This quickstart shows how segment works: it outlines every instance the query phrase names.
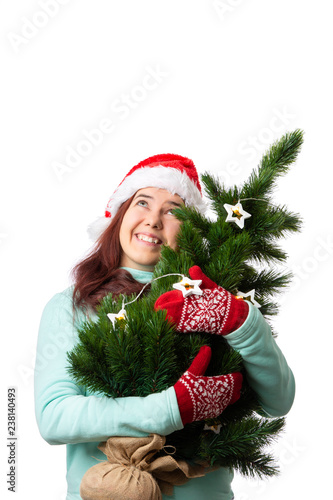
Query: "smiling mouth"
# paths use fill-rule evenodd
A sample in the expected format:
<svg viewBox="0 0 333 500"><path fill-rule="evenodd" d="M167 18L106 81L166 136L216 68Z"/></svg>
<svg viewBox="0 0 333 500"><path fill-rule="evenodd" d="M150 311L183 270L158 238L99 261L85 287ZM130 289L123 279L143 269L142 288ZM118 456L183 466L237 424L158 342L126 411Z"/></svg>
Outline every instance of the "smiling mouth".
<svg viewBox="0 0 333 500"><path fill-rule="evenodd" d="M140 234L136 234L136 237L141 241L147 242L149 243L156 244L154 245L162 244L162 242L160 239L147 236L148 235Z"/></svg>

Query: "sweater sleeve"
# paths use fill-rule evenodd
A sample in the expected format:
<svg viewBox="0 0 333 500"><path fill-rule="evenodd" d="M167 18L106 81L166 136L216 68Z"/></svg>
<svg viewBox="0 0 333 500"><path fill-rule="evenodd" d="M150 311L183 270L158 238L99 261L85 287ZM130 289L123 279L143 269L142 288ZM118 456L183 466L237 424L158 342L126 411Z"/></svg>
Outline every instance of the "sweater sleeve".
<svg viewBox="0 0 333 500"><path fill-rule="evenodd" d="M258 309L249 303L249 313L247 319L239 329L225 336L230 345L242 355L249 383L255 391L264 410L268 416L275 417L282 416L288 413L293 403L295 392L295 382L293 374L283 354L274 339L269 326Z"/></svg>
<svg viewBox="0 0 333 500"><path fill-rule="evenodd" d="M67 352L73 348L77 341L77 323L74 323L71 293L65 291L54 296L45 307L41 319L38 337L35 370L35 408L37 423L42 437L51 444L75 443L106 440L109 436L144 436L154 432L164 435L183 428L175 392L173 387L162 392L144 397L109 398L97 395L86 395L84 388L74 383L67 371ZM83 314L79 311L79 317L83 318Z"/></svg>

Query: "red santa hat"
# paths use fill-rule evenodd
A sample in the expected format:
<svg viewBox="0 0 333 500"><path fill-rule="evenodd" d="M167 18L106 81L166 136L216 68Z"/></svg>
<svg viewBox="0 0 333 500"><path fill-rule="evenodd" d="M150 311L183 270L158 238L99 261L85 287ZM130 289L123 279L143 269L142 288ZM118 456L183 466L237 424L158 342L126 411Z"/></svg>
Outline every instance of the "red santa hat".
<svg viewBox="0 0 333 500"><path fill-rule="evenodd" d="M172 154L163 154L150 157L139 163L130 170L114 192L108 202L105 212L104 217L100 217L91 224L88 229L89 236L95 241L107 227L121 205L139 190L146 187L153 187L165 189L174 194L178 194L184 201L186 206L193 206L203 213L207 208L202 196L202 192L197 171L193 161L183 156Z"/></svg>

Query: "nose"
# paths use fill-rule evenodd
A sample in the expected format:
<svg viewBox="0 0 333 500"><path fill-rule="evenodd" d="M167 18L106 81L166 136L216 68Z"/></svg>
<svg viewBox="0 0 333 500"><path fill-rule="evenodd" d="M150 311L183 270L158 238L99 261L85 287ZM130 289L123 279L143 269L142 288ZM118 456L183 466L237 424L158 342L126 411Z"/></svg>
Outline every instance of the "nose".
<svg viewBox="0 0 333 500"><path fill-rule="evenodd" d="M159 211L154 211L152 210L147 214L145 222L146 225L152 227L150 228L162 229L163 226L161 218Z"/></svg>

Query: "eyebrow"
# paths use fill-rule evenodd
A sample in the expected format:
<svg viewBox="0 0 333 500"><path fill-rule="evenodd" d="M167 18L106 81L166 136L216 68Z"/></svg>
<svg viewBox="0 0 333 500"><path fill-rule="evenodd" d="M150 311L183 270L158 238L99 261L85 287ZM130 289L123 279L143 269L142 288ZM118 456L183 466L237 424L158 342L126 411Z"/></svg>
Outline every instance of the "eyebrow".
<svg viewBox="0 0 333 500"><path fill-rule="evenodd" d="M143 194L139 193L141 194L137 194L134 198L134 200L140 197L146 198L149 199L153 199L155 198L149 195ZM171 200L169 200L165 202L176 207L181 207L182 204L175 202Z"/></svg>

